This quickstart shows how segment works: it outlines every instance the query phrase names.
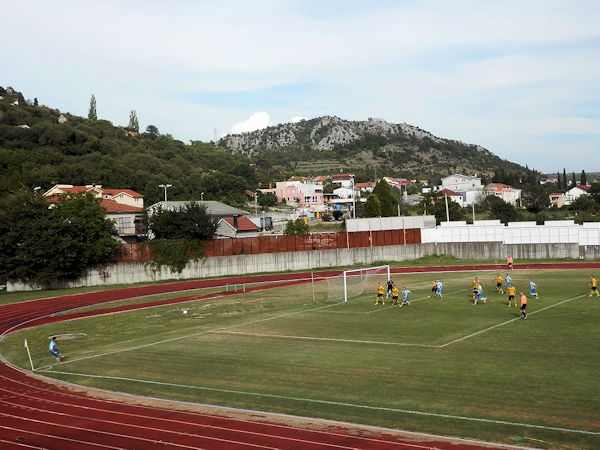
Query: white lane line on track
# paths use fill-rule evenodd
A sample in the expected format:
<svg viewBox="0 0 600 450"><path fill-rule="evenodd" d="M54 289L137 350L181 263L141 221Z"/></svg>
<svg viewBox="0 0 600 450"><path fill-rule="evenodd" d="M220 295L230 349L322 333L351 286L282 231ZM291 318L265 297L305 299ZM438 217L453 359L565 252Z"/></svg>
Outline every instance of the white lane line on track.
<svg viewBox="0 0 600 450"><path fill-rule="evenodd" d="M97 429L78 427L69 425L61 424L55 421L49 422L28 417L18 416L10 414L4 412L0 412L0 416L3 416L25 421L42 424L50 425L56 428L60 427L82 431L89 433L96 433L109 436L116 436L121 438L154 443L165 442L165 439L158 440L156 439L151 439L133 435L128 435L109 432ZM261 445L256 445L251 443L235 441L227 439L213 437L181 432L177 432L164 429L157 429L137 425L136 427L143 429L193 437L214 441L232 444L245 445L250 447L267 448L277 450L275 447L268 447ZM98 419L91 417L83 417L62 413L58 411L52 411L53 417L58 415L69 418L93 420L108 424L125 425L119 422L109 421ZM196 449L201 447L175 443L171 441L167 445L185 448ZM26 409L46 413L46 410L20 405L14 405L20 409ZM127 425L132 427L135 425Z"/></svg>
<svg viewBox="0 0 600 450"><path fill-rule="evenodd" d="M479 422L547 430L581 434L596 436L600 436L600 432L540 425L481 418L428 412L415 410L409 410L387 407L365 405L325 400L294 397L275 394L262 393L207 387L155 381L123 377L98 375L61 371L60 374L103 379L133 382L191 389L225 393L249 396L272 398L286 400L355 408L390 412L395 413L416 415Z"/></svg>
<svg viewBox="0 0 600 450"><path fill-rule="evenodd" d="M217 414L204 413L180 410L176 413L192 417L215 418L221 421L241 422L251 424L256 424L264 427L280 429L287 431L300 431L312 434L358 439L365 441L389 444L397 444L397 442L370 437L346 434L318 429L295 427L290 425L271 422L233 418ZM496 445L505 448L523 449L527 447L504 444L496 444L478 440L444 436L412 431L391 429L364 425L357 426L383 433L389 433L398 432L407 435L435 440L454 441L487 446ZM68 404L73 407L78 407L88 410L116 413L129 416L152 420L159 420L171 423L198 425L194 422L123 412L118 412L112 409L108 410L73 404ZM299 416L293 416L285 414L228 407L227 410L243 412L253 414L262 414L275 417L302 419L315 423L315 419ZM128 403L116 402L106 399L94 399L99 402L132 408L149 410L153 412L160 411L172 411L162 407L158 408L139 404L133 405ZM57 394L56 390L34 386L4 376L0 376L14 383L43 392L51 394ZM323 419L319 419L319 423L324 423L332 426L352 429L356 429L357 425L350 423ZM78 400L83 399L78 395L60 391L60 397L72 397ZM184 402L146 397L147 398L175 403L189 404L189 402ZM66 383L61 380L49 379L53 382ZM208 407L219 408L214 405L200 404ZM121 394L136 398L135 394ZM92 388L92 390L103 391L99 389ZM404 441L399 445L407 445ZM43 398L47 401L48 395ZM197 405L199 403L191 403Z"/></svg>
<svg viewBox="0 0 600 450"><path fill-rule="evenodd" d="M105 413L109 413L113 415L120 415L165 423L174 423L192 426L200 428L227 432L239 435L245 435L275 439L292 443L298 443L325 446L344 449L351 449L351 447L330 443L323 443L319 441L290 437L290 436L246 430L228 427L211 425L207 424L159 417L153 417L142 415L90 407L88 406L70 404L51 400L45 396L43 402L83 409L87 411ZM106 424L126 426L167 433L197 437L197 436L209 439L223 440L224 439L208 437L204 435L196 433L184 433L171 431L166 428L162 428L143 426L133 423L128 423L102 419L90 415L80 416L72 414L61 413L61 415L78 418L83 418ZM41 409L16 403L0 400L1 403L12 405L16 407L32 409L38 411ZM309 430L310 433L331 436L341 436L352 438L350 435L346 435ZM20 394L20 398L26 398L36 400L40 398L29 395ZM298 430L298 428L290 427L284 427L285 430ZM218 415L212 417L219 417L220 421L224 419ZM269 428L270 424L265 424L268 426L263 425L264 428ZM1 391L11 392L5 389L0 388ZM240 422L233 418L232 422ZM48 413L52 410L42 410ZM363 440L362 436L357 438ZM248 421L241 421L247 424Z"/></svg>
<svg viewBox="0 0 600 450"><path fill-rule="evenodd" d="M63 441L74 442L80 444L84 444L87 446L94 446L118 450L122 447L116 447L108 445L87 441L83 441L75 439L59 436L55 434L49 434L41 433L24 429L20 429L2 425L0 425L0 429L4 429L14 431L25 434L30 434L49 438L53 441ZM25 444L13 441L10 441L11 444L20 444L25 446ZM40 449L40 446L27 446L33 448Z"/></svg>

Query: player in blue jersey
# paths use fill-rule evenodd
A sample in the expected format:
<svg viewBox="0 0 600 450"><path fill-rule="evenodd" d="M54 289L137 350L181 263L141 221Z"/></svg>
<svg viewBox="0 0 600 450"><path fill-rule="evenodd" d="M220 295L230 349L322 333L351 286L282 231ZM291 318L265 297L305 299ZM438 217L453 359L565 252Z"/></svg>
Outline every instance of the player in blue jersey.
<svg viewBox="0 0 600 450"><path fill-rule="evenodd" d="M476 305L478 303L486 303L487 299L487 297L484 297L483 294L483 288L481 283L479 283L477 287L476 299L475 300L473 304L474 305Z"/></svg>
<svg viewBox="0 0 600 450"><path fill-rule="evenodd" d="M403 300L401 304L398 306L402 307L405 306L409 306L410 304L409 296L411 291L406 288L408 287L404 287L401 293L403 294Z"/></svg>
<svg viewBox="0 0 600 450"><path fill-rule="evenodd" d="M512 278L507 274L505 276L505 281L506 289L508 289L511 285L512 287Z"/></svg>
<svg viewBox="0 0 600 450"><path fill-rule="evenodd" d="M532 296L536 296L534 297L539 298L538 296L536 283L535 283L530 279L529 278L530 295Z"/></svg>
<svg viewBox="0 0 600 450"><path fill-rule="evenodd" d="M438 299L443 299L443 293L442 295L443 286L442 282L438 279L437 278L436 285L436 289L435 294Z"/></svg>

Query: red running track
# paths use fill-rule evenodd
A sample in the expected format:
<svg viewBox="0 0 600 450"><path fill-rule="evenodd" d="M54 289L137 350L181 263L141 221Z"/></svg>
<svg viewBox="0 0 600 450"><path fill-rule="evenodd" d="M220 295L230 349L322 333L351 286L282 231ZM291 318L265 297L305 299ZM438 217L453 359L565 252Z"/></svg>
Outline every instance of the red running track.
<svg viewBox="0 0 600 450"><path fill-rule="evenodd" d="M169 407L157 407L95 397L92 391L77 390L65 384L35 376L3 362L0 366L0 448L5 449L45 448L50 449L161 449L174 448L209 449L466 449L489 448L493 446L474 441L447 440L442 437L398 432L318 420L296 419L296 423L306 423L305 427L275 422L276 417L249 411L247 417L261 416L262 420L249 420L228 415L189 411L173 402L165 402ZM90 312L54 315L79 307L141 296L223 285L225 280L200 280L72 295L11 304L0 307L0 337L16 330L44 323L68 320L86 315L98 315L118 311L162 304L194 300L226 293L184 297L135 305L107 308ZM311 277L309 273L269 275L229 279L238 283L278 281L287 284L306 282ZM505 266L447 267L395 269L393 273L459 270L497 270ZM518 268L599 268L600 264L555 265L524 265ZM340 272L319 272L318 277L335 275ZM251 289L266 289L273 285L256 287Z"/></svg>

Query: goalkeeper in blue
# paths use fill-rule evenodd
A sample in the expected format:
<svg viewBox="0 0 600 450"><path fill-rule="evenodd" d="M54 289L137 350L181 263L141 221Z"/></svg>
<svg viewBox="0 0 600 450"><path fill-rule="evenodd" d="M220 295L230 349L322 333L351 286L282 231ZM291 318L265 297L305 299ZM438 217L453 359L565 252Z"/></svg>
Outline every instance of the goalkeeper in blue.
<svg viewBox="0 0 600 450"><path fill-rule="evenodd" d="M62 365L63 364L62 360L66 357L66 355L62 355L58 348L56 344L56 337L52 337L51 341L49 345L49 351L56 359L57 363Z"/></svg>
<svg viewBox="0 0 600 450"><path fill-rule="evenodd" d="M532 296L536 296L534 297L539 298L538 296L536 283L535 283L530 279L529 280L530 295Z"/></svg>

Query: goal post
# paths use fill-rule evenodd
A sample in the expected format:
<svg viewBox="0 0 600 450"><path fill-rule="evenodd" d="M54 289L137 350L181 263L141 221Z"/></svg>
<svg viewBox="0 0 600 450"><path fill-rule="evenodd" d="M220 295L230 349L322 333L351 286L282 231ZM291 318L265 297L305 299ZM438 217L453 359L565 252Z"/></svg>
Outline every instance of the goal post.
<svg viewBox="0 0 600 450"><path fill-rule="evenodd" d="M383 265L381 266L370 267L347 270L343 272L343 286L344 294L343 301L347 302L349 297L359 295L363 293L365 288L374 277L386 276L385 283L390 279L390 265ZM359 285L357 290L354 285ZM355 292L358 290L357 295ZM355 284L354 281L358 281Z"/></svg>

